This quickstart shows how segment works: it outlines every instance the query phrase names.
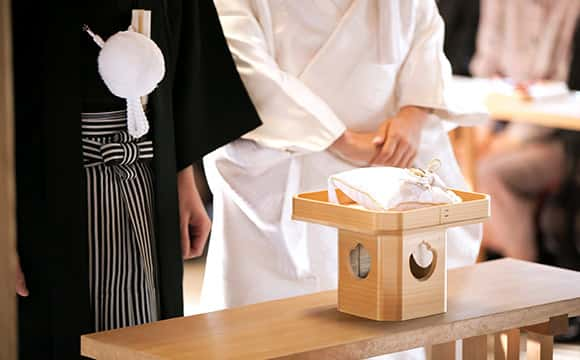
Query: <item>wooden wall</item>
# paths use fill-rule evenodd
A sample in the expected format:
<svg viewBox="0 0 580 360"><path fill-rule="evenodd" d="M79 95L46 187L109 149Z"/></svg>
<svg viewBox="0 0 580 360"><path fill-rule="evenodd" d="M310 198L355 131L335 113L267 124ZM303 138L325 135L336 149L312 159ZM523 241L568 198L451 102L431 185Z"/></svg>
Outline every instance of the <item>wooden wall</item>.
<svg viewBox="0 0 580 360"><path fill-rule="evenodd" d="M13 104L12 81L12 60L11 43L10 0L0 0L0 290L0 359L17 359L17 338L16 329L17 325L15 287L15 257L16 221L13 141Z"/></svg>

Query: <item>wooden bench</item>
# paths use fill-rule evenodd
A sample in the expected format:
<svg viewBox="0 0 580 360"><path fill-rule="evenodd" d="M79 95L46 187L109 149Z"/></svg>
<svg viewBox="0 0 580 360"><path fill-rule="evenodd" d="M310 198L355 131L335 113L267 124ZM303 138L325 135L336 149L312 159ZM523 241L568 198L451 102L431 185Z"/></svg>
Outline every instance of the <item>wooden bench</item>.
<svg viewBox="0 0 580 360"><path fill-rule="evenodd" d="M336 311L336 292L332 291L269 302L189 317L168 320L136 327L82 336L82 354L98 360L115 359L129 360L140 359L261 359L265 358L344 359L359 359L424 346L430 348L432 359L453 359L455 355L454 340L463 339L463 358L471 360L486 359L488 334L496 338L496 359L519 359L520 332L528 332L528 359L551 359L553 335L566 330L567 317L580 315L580 273L511 259L504 259L448 271L448 311L444 314L400 322L380 322L359 318Z"/></svg>

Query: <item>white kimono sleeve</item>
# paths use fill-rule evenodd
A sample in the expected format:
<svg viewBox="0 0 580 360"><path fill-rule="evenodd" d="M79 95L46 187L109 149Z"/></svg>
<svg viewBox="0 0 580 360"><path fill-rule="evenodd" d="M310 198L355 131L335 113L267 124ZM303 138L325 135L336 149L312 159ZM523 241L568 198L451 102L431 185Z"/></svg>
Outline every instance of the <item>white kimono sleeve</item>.
<svg viewBox="0 0 580 360"><path fill-rule="evenodd" d="M266 39L271 37L271 29L267 27L270 22L267 1L235 0L216 0L215 2L226 38L240 74L245 85L263 122L262 126L243 136L264 146L289 151L312 152L325 150L347 129L326 103L297 78L281 70L272 55L273 51ZM254 6L261 7L257 9L262 16L259 20L254 12Z"/></svg>
<svg viewBox="0 0 580 360"><path fill-rule="evenodd" d="M471 102L462 101L463 94L452 87L452 72L450 64L443 51L444 35L444 24L434 0L420 0L415 2L414 24L415 28L411 42L411 47L402 66L397 86L398 104L399 109L405 106L418 106L432 109L437 116L444 120L450 121L458 125L474 125L487 120L487 112L481 107L473 107Z"/></svg>

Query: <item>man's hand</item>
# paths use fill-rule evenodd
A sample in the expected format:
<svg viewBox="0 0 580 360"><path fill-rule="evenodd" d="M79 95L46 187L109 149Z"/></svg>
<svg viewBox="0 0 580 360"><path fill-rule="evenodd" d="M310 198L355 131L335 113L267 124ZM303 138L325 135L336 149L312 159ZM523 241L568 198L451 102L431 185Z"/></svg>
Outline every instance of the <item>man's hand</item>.
<svg viewBox="0 0 580 360"><path fill-rule="evenodd" d="M422 130L425 123L429 115L428 110L416 107L410 106L402 108L400 112L394 117L384 122L379 129L375 143L379 144L383 143L382 147L375 157L371 161L372 165L391 166L405 168L411 167L416 157L420 143Z"/></svg>
<svg viewBox="0 0 580 360"><path fill-rule="evenodd" d="M211 222L204 207L194 181L193 167L190 166L178 172L177 178L179 201L180 224L182 251L183 258L187 259L200 256L202 255L206 244L211 227Z"/></svg>
<svg viewBox="0 0 580 360"><path fill-rule="evenodd" d="M26 285L25 277L21 268L21 267L18 255L16 261L16 292L19 296L26 297L29 295L29 292Z"/></svg>
<svg viewBox="0 0 580 360"><path fill-rule="evenodd" d="M337 139L329 149L330 151L344 160L358 166L368 166L373 158L377 155L380 150L384 140L375 133L361 133L350 130L346 130L341 137Z"/></svg>

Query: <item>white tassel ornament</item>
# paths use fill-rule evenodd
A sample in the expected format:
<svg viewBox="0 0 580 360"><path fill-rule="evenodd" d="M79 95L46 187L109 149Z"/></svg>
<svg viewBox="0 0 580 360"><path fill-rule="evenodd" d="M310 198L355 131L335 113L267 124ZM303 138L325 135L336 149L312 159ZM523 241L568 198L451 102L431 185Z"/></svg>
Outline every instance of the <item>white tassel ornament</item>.
<svg viewBox="0 0 580 360"><path fill-rule="evenodd" d="M149 129L149 124L141 103L140 98L149 94L155 89L164 77L165 73L165 61L161 51L154 41L139 33L130 30L119 32L112 36L105 42L86 27L85 31L91 35L95 41L101 48L98 58L98 67L99 73L109 90L116 96L126 99L127 103L128 133L135 138L139 138L145 135Z"/></svg>

